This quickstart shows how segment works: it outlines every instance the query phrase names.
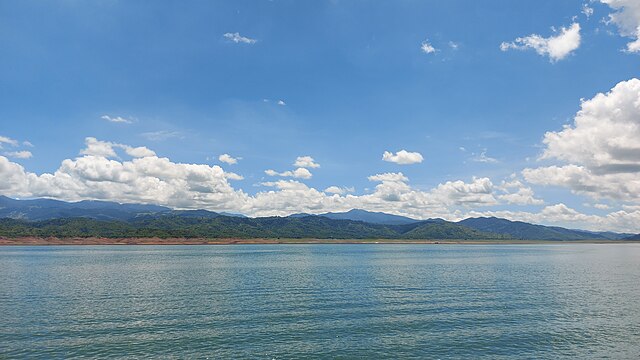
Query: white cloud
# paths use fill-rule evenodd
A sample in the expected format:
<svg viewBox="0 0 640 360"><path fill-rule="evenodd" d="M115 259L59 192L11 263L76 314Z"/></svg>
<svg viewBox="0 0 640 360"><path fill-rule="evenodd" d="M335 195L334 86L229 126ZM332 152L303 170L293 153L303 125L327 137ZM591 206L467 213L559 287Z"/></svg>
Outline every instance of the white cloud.
<svg viewBox="0 0 640 360"><path fill-rule="evenodd" d="M29 151L24 150L22 151L6 152L5 155L11 157L21 159L27 159L32 157L32 153Z"/></svg>
<svg viewBox="0 0 640 360"><path fill-rule="evenodd" d="M408 182L409 179L401 172L397 173L385 173L373 175L369 176L368 179L369 181L378 182Z"/></svg>
<svg viewBox="0 0 640 360"><path fill-rule="evenodd" d="M640 120L640 80L633 79L618 83L609 93L601 93L590 99L583 102L571 125L566 125L560 132L546 132L543 142L546 146L541 159L556 159L569 164L560 166L556 165L531 169L524 169L523 174L526 180L535 184L564 186L569 188L576 193L585 194L597 199L602 198L610 198L628 202L640 200Z"/></svg>
<svg viewBox="0 0 640 360"><path fill-rule="evenodd" d="M459 44L452 41L449 41L448 43L449 47L453 50L458 50L459 46Z"/></svg>
<svg viewBox="0 0 640 360"><path fill-rule="evenodd" d="M86 155L104 157L108 158L111 157L117 157L117 155L113 148L113 144L109 142L101 141L93 137L86 137L85 142L86 148L81 150L79 154Z"/></svg>
<svg viewBox="0 0 640 360"><path fill-rule="evenodd" d="M151 157L156 155L155 152L145 147L132 147L124 145L116 144L114 145L118 147L119 147L125 150L125 151L129 156L137 158L147 157Z"/></svg>
<svg viewBox="0 0 640 360"><path fill-rule="evenodd" d="M297 167L310 168L318 168L321 166L320 165L316 163L314 159L310 156L299 156L293 165Z"/></svg>
<svg viewBox="0 0 640 360"><path fill-rule="evenodd" d="M352 193L356 190L352 187L346 187L332 186L328 186L324 191L325 193L342 195L348 193Z"/></svg>
<svg viewBox="0 0 640 360"><path fill-rule="evenodd" d="M558 132L546 132L543 143L547 146L541 158L556 158L577 164L581 164L598 173L613 173L640 172L640 80L635 79L618 83L608 94L600 93L590 100L583 101L572 125L565 126L563 130Z"/></svg>
<svg viewBox="0 0 640 360"><path fill-rule="evenodd" d="M100 199L122 202L151 203L170 206L176 208L200 208L239 209L246 201L246 195L241 191L234 190L226 180L235 176L225 173L219 166L173 163L169 159L153 156L133 159L129 161L118 161L95 155L85 155L74 160L68 159L64 160L55 172L38 175L27 172L19 165L11 162L0 156L0 175L3 179L0 185L0 192L11 196L51 197L65 200Z"/></svg>
<svg viewBox="0 0 640 360"><path fill-rule="evenodd" d="M27 141L23 141L22 145L23 144L25 146L30 147L34 147L34 146L31 142Z"/></svg>
<svg viewBox="0 0 640 360"><path fill-rule="evenodd" d="M428 54L434 53L438 50L430 44L428 40L426 40L421 43L421 47L420 48L422 52Z"/></svg>
<svg viewBox="0 0 640 360"><path fill-rule="evenodd" d="M277 104L281 106L285 106L287 104L282 100L278 100Z"/></svg>
<svg viewBox="0 0 640 360"><path fill-rule="evenodd" d="M474 178L470 184L460 180L454 181L449 181L443 184L438 185L431 193L441 202L447 205L457 205L469 207L474 206L486 206L498 204L498 201L494 195L495 187L489 178Z"/></svg>
<svg viewBox="0 0 640 360"><path fill-rule="evenodd" d="M596 203L598 204L594 204L593 207L599 209L603 210L607 210L611 208L612 207L606 204Z"/></svg>
<svg viewBox="0 0 640 360"><path fill-rule="evenodd" d="M244 178L243 176L232 172L225 172L224 175L226 179L231 180L243 180Z"/></svg>
<svg viewBox="0 0 640 360"><path fill-rule="evenodd" d="M508 181L502 181L502 184L497 188L505 193L497 196L498 198L510 204L525 205L540 205L544 204L544 200L535 198L533 190L529 187L524 185L520 180L514 179Z"/></svg>
<svg viewBox="0 0 640 360"><path fill-rule="evenodd" d="M533 49L540 55L548 56L551 61L554 62L564 59L579 47L581 42L580 27L579 23L574 23L568 28L562 27L559 34L552 36L546 38L536 34L518 38L512 42L503 42L500 46L500 50L505 51L512 49L520 50Z"/></svg>
<svg viewBox="0 0 640 360"><path fill-rule="evenodd" d="M226 163L230 165L236 164L241 158L240 157L236 158L235 158L230 155L225 153L225 154L220 155L218 158L219 161Z"/></svg>
<svg viewBox="0 0 640 360"><path fill-rule="evenodd" d="M223 34L223 37L230 41L231 41L235 43L254 44L258 41L255 39L250 38L242 36L237 32L233 33L227 33Z"/></svg>
<svg viewBox="0 0 640 360"><path fill-rule="evenodd" d="M298 168L292 171L287 171L279 173L274 170L271 169L265 170L265 174L270 176L291 177L305 179L310 179L312 176L312 174L308 169L304 168Z"/></svg>
<svg viewBox="0 0 640 360"><path fill-rule="evenodd" d="M635 40L627 44L627 51L632 52L640 52L640 2L637 0L601 0L601 2L610 6L615 12L609 15L609 20L618 26L620 35L627 37L634 38Z"/></svg>
<svg viewBox="0 0 640 360"><path fill-rule="evenodd" d="M132 120L121 117L120 116L112 117L108 115L104 115L100 117L102 118L101 119L108 121L108 122L119 123L131 124L133 122Z"/></svg>
<svg viewBox="0 0 640 360"><path fill-rule="evenodd" d="M472 161L484 163L496 163L500 162L496 159L486 155L486 149L479 154L471 158Z"/></svg>
<svg viewBox="0 0 640 360"><path fill-rule="evenodd" d="M423 161L423 157L420 153L416 152L409 152L405 150L401 150L394 154L394 153L388 151L384 151L382 159L384 161L391 162L403 165L420 163Z"/></svg>
<svg viewBox="0 0 640 360"><path fill-rule="evenodd" d="M2 148L2 144L7 144L12 146L16 146L18 145L18 141L4 136L0 136L0 148Z"/></svg>
<svg viewBox="0 0 640 360"><path fill-rule="evenodd" d="M86 137L85 142L86 148L80 151L80 154L85 155L109 158L118 158L115 148L119 148L125 151L127 155L137 158L156 156L155 152L145 147L133 147L126 145L98 140L92 137Z"/></svg>
<svg viewBox="0 0 640 360"><path fill-rule="evenodd" d="M582 8L581 13L585 15L587 19L591 17L593 15L594 11L595 10L588 5L586 3L582 5Z"/></svg>

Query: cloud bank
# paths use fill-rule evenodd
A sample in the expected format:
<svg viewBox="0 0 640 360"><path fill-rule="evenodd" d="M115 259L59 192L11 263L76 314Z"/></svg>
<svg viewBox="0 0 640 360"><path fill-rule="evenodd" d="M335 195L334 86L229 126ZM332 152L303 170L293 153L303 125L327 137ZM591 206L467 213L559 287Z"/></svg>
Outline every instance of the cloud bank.
<svg viewBox="0 0 640 360"><path fill-rule="evenodd" d="M541 158L559 160L562 164L522 170L526 180L535 184L560 186L569 188L575 193L587 195L595 199L609 198L624 202L636 202L640 201L640 111L640 80L632 79L618 83L609 93L601 93L589 100L583 101L580 109L574 119L573 124L565 126L561 131L546 133L543 142L546 146Z"/></svg>

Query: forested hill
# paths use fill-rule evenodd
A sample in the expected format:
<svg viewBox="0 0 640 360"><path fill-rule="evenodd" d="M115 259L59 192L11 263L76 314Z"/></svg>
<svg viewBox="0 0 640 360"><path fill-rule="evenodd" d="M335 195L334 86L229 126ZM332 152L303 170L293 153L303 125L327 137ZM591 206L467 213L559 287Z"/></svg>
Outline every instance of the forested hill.
<svg viewBox="0 0 640 360"><path fill-rule="evenodd" d="M462 240L501 239L510 239L510 236L479 231L456 223L426 221L400 225L373 224L360 221L329 219L321 216L247 218L224 216L218 216L214 218L190 217L169 215L159 216L138 217L128 221L106 221L87 218L67 218L36 221L29 221L14 219L0 219L0 236L7 237L95 237L118 238L126 237L195 238L288 238L349 239L458 239Z"/></svg>

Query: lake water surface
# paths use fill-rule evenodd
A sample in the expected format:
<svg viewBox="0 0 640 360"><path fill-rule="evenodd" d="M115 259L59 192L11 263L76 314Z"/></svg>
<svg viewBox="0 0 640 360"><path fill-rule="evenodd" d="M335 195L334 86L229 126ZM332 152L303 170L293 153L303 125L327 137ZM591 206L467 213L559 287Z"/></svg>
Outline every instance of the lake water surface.
<svg viewBox="0 0 640 360"><path fill-rule="evenodd" d="M345 359L414 358L524 358L528 359L589 358L635 359L640 357L640 244L601 245L561 244L557 245L296 245L0 247L0 358L193 358L238 359L341 358Z"/></svg>

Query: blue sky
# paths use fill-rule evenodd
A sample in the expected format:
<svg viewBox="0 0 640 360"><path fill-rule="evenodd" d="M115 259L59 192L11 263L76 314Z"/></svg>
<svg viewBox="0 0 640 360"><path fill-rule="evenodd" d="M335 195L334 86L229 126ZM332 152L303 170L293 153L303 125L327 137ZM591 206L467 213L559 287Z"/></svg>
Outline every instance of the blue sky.
<svg viewBox="0 0 640 360"><path fill-rule="evenodd" d="M254 216L309 212L339 211L359 207L423 218L495 215L536 222L638 232L640 185L633 181L635 170L602 174L602 161L640 163L628 136L635 136L640 114L632 107L622 123L613 121L613 130L578 125L576 119L583 103L623 83L624 89L609 95L610 101L633 94L640 60L633 26L640 25L640 6L631 0L575 1L326 1L200 1L180 2L70 1L41 2L37 1L0 1L0 136L1 176L13 180L0 187L0 194L16 197L51 197L69 200L96 198L126 202L157 202L170 206L243 212ZM138 157L127 154L127 148L150 148L158 159L168 158L167 175L126 167ZM407 165L382 160L384 151L396 152L419 153L423 161ZM181 164L208 165L211 178L194 185L192 169L176 170ZM608 134L585 155L582 150L594 134ZM567 148L545 140L547 132L567 135L556 141L573 145ZM297 157L310 156L319 167L294 166ZM622 160L612 155L612 143L633 155ZM115 153L89 150L90 137ZM371 180L372 175L401 173L404 178ZM584 175L563 176L570 165L584 169ZM555 168L559 179L547 182L541 174ZM219 161L222 153L238 159L234 165ZM615 112L615 106L596 112L604 119ZM342 194L324 191L331 186L342 188ZM581 131L562 134L564 125ZM519 200L503 196L519 193Z"/></svg>

